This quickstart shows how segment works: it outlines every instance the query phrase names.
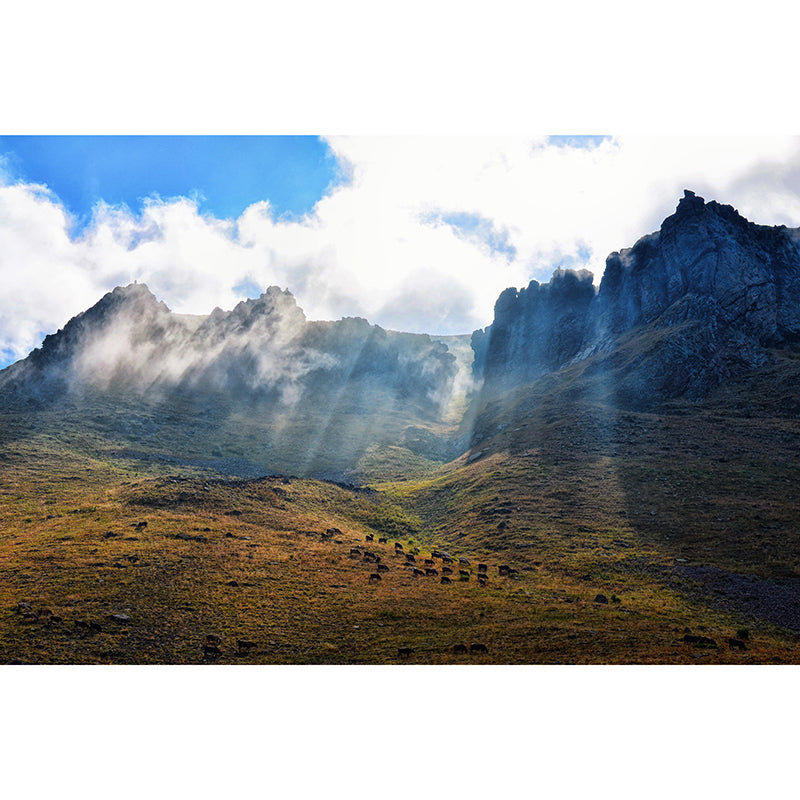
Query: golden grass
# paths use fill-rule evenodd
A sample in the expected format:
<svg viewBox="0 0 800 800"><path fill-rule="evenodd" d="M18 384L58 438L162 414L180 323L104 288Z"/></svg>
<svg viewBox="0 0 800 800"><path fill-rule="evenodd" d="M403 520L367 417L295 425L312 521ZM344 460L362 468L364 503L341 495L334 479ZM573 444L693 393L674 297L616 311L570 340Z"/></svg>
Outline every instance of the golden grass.
<svg viewBox="0 0 800 800"><path fill-rule="evenodd" d="M523 391L476 420L481 456L442 465L390 444L367 451L358 469L374 483L362 491L327 482L302 479L233 480L178 463L121 456L103 430L54 413L4 415L0 439L0 648L4 663L251 664L458 664L799 663L798 636L743 608L735 610L701 593L683 567L704 566L779 582L800 576L800 513L796 499L800 437L798 421L764 415L753 419L722 403L706 408L675 405L659 414L623 411L544 388L537 398ZM420 561L436 549L470 560L470 580L459 582L456 562L451 584L440 584L442 561L436 557L437 577L415 577L393 550L397 540ZM377 565L349 555L357 545L374 551L390 569L371 583ZM717 648L685 643L686 631L715 640ZM220 655L203 655L207 635L221 637ZM748 628L747 650L730 649L728 640ZM455 653L453 645L485 644L487 653ZM479 562L488 564L488 584L480 587L475 579ZM517 571L511 578L497 574L502 563ZM29 603L36 615L21 613L18 603ZM326 541L321 534L332 527L341 531ZM239 653L237 639L255 643ZM113 621L113 614L127 614L129 622ZM145 435L142 449L157 450Z"/></svg>

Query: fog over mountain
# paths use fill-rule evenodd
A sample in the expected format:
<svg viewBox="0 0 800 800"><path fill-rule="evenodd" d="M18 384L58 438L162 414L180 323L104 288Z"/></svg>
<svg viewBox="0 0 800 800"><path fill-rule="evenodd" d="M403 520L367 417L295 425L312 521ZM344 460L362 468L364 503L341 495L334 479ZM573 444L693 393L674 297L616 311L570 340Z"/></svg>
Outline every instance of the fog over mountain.
<svg viewBox="0 0 800 800"><path fill-rule="evenodd" d="M254 460L253 467L304 473L310 471L341 477L343 468L353 465L369 445L400 438L411 422L435 423L448 413L455 392L464 392L463 377L457 386L458 362L445 344L428 336L387 331L360 318L308 322L290 292L271 286L259 298L241 302L227 313L218 308L206 317L174 314L142 284L131 284L108 293L94 306L68 322L25 359L0 372L0 396L7 407L68 407L103 416L103 425L135 443L136 437L108 410L121 406L149 416L154 425L165 415L182 414L182 428L198 428L196 439L208 443L206 455L223 455L222 443L229 440L231 453ZM168 452L184 452L186 448L164 439L158 444ZM322 447L330 454L319 463L314 454Z"/></svg>
<svg viewBox="0 0 800 800"><path fill-rule="evenodd" d="M227 311L216 308L208 316L174 314L141 283L117 288L49 337L25 359L0 372L0 400L7 409L61 409L112 434L127 448L146 440L161 453L203 460L233 458L250 472L269 470L345 478L356 475L362 461L384 448L400 448L406 456L444 461L463 453L474 440L472 424L482 405L519 387L579 366L577 387L593 385L594 399L615 407L648 408L670 399L698 400L737 377L770 364L777 353L800 342L800 230L749 223L730 206L705 201L687 189L676 210L656 232L642 237L630 248L609 254L599 290L587 270L557 269L550 282L504 291L497 300L493 324L467 337L438 337L389 331L360 318L309 322L290 292L274 286Z"/></svg>

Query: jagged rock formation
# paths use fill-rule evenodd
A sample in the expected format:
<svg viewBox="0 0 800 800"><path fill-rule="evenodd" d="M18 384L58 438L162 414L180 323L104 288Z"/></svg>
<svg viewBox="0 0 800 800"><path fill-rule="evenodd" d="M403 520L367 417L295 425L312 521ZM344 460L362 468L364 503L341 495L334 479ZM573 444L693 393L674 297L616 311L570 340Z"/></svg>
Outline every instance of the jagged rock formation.
<svg viewBox="0 0 800 800"><path fill-rule="evenodd" d="M97 391L144 395L219 396L248 401L277 400L287 404L326 402L319 394L341 391L343 383L395 396L435 415L455 376L455 359L444 346L425 335L390 332L355 317L332 322L308 322L291 293L272 286L258 298L242 301L228 313L216 308L207 318L175 315L142 284L134 284L108 292L97 304L68 322L60 332L47 336L42 345L23 360L0 373L0 390L6 394L35 395L47 400Z"/></svg>
<svg viewBox="0 0 800 800"><path fill-rule="evenodd" d="M274 472L346 479L370 446L402 442L405 427L437 424L450 398L457 371L456 360L445 345L426 336L387 331L356 317L332 322L309 322L289 292L272 286L257 299L243 301L228 313L216 308L207 318L174 314L141 284L117 288L44 341L30 356L0 372L0 405L8 411L53 410L82 428L89 426L101 436L148 454L231 467L237 474ZM436 435L410 437L407 448L438 459L444 445Z"/></svg>
<svg viewBox="0 0 800 800"><path fill-rule="evenodd" d="M733 376L768 363L771 349L800 341L800 229L762 226L747 221L730 206L708 202L687 189L674 214L665 220L658 232L642 237L632 248L610 254L598 293L594 294L589 274L558 270L549 285L531 284L527 291L506 290L497 302L493 325L472 335L477 377L483 378L488 393L501 391L572 363L595 357L593 369L615 371L615 398L621 405L645 406L674 397L701 398Z"/></svg>

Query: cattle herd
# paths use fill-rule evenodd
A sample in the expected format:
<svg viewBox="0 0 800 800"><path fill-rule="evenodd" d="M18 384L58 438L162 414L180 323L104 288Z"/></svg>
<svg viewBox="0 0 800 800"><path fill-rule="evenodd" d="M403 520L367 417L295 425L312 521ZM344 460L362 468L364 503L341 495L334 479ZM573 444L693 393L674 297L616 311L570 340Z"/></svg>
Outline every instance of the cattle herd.
<svg viewBox="0 0 800 800"><path fill-rule="evenodd" d="M406 552L402 542L393 542L393 558L402 560L397 568L407 570L412 577L438 577L441 585L452 584L455 571L456 559L447 552L433 549L429 557L423 559L421 567L417 566L417 552ZM390 572L390 567L384 563L381 554L369 549L365 546L358 545L350 548L350 557L375 566L375 571L368 573L368 580L370 584L382 582L381 573ZM452 646L452 654L488 654L488 648L483 643L473 643L469 646L459 643ZM461 556L457 558L458 566L458 581L467 582L472 578L471 562L466 557ZM488 571L490 566L485 563L477 563L476 577L478 584L483 587L487 586L489 581ZM498 566L498 575L508 577L515 577L520 573L506 564ZM399 647L396 655L402 659L407 659L417 650L407 647ZM331 540L334 534L342 534L337 528L329 528L322 536L323 541ZM368 545L375 542L374 534L366 534L365 541ZM389 544L386 537L378 537L378 544ZM437 567L437 558L440 563Z"/></svg>

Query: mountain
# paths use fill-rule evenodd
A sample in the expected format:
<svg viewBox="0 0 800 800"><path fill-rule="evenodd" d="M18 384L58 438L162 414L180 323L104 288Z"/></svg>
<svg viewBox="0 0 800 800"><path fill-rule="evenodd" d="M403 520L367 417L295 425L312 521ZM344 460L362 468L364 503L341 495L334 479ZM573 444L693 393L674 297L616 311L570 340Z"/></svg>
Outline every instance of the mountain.
<svg viewBox="0 0 800 800"><path fill-rule="evenodd" d="M274 471L344 478L371 446L407 439L414 450L441 452L443 445L434 429L421 437L415 430L435 428L449 408L458 367L446 344L424 335L389 332L360 318L309 322L290 293L271 286L259 298L242 301L228 313L218 308L205 318L174 314L141 283L114 290L51 336L25 359L0 372L0 400L6 408L59 408L79 425L93 419L100 430L138 448L144 441L165 455L196 458L228 457L249 461L248 472Z"/></svg>
<svg viewBox="0 0 800 800"><path fill-rule="evenodd" d="M791 349L800 339L800 229L760 226L746 220L731 206L708 202L687 189L674 214L666 219L658 232L642 237L632 248L610 254L598 292L594 290L591 273L559 269L548 284L533 282L525 289L503 291L496 304L493 324L472 336L475 376L484 381L486 395L497 394L574 363L594 358L590 369L614 376L614 402L624 407L647 408L673 398L700 399L746 372L775 362L774 349Z"/></svg>

